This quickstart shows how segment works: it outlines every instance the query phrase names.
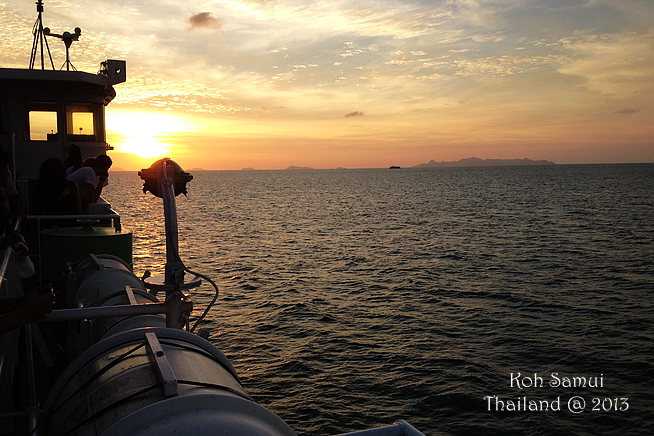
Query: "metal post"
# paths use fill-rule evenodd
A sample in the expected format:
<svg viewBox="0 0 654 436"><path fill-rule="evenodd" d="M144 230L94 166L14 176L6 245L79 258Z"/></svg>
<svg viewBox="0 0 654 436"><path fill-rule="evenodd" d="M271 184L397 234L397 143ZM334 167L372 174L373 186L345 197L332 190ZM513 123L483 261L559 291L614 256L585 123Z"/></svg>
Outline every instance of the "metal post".
<svg viewBox="0 0 654 436"><path fill-rule="evenodd" d="M202 281L194 275L189 282L185 281L185 273L186 269L179 255L177 210L175 200L175 196L181 193L186 193L185 184L193 178L188 173L184 173L175 162L166 157L154 163L149 169L144 169L138 173L144 181L144 192L150 191L154 195L163 199L165 226L166 248L166 261L163 282L156 278L144 281L149 289L155 292L165 289L166 297L166 303L170 305L171 310L166 319L167 327L181 329L187 324L188 313L185 308L186 301L182 291L199 286Z"/></svg>
<svg viewBox="0 0 654 436"><path fill-rule="evenodd" d="M9 244L4 250L2 259L0 261L0 287L2 286L3 282L6 278L6 271L13 249ZM20 225L21 220L20 216L13 225L13 231L17 231Z"/></svg>
<svg viewBox="0 0 654 436"><path fill-rule="evenodd" d="M174 188L175 169L172 163L168 160L163 160L162 171L160 184L163 202L165 223L166 249L166 260L164 284L171 286L167 290L167 299L172 294L181 290L184 283L184 266L179 256L179 252L178 237L179 239L177 213Z"/></svg>
<svg viewBox="0 0 654 436"><path fill-rule="evenodd" d="M29 69L33 69L36 61L37 54L40 54L41 66L41 70L45 70L45 62L44 57L45 53L44 48L44 44L47 51L52 68L54 70L54 65L47 41L45 37L42 17L44 10L44 8L42 0L38 0L36 3L37 13L38 11L37 19L33 28L34 37L30 61Z"/></svg>
<svg viewBox="0 0 654 436"><path fill-rule="evenodd" d="M161 190L164 206L164 218L166 230L166 273L165 284L175 286L175 290L179 290L179 277L180 273L179 264L179 230L177 224L177 206L175 202L175 195L174 182L175 178L173 166L168 161L164 160L162 168L161 181Z"/></svg>
<svg viewBox="0 0 654 436"><path fill-rule="evenodd" d="M36 394L36 388L34 368L33 350L32 341L32 325L28 323L25 327L26 357L26 367L28 379L28 386L29 406L27 410L28 422L28 435L36 434L38 426L38 416L39 412Z"/></svg>

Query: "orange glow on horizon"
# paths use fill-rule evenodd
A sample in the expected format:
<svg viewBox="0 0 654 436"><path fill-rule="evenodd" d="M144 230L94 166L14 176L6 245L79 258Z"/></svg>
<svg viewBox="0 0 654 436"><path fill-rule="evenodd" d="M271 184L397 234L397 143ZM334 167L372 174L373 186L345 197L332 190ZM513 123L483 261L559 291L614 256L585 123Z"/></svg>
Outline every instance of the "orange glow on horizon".
<svg viewBox="0 0 654 436"><path fill-rule="evenodd" d="M60 123L45 106L37 106L28 119L31 139L44 142L53 134L87 136L104 127L116 166L133 172L164 156L186 167L211 170L284 169L293 166L321 169L410 167L434 160L452 162L467 158L548 160L561 164L653 162L654 158L653 64L654 12L650 2L620 1L553 2L513 1L500 8L492 2L416 2L412 8L388 8L384 2L367 2L364 15L359 2L298 2L279 0L272 8L268 2L216 2L204 12L152 7L146 2L109 2L80 11L59 5L45 12L51 25L79 24L86 31L73 53L77 70L94 74L102 57L126 60L127 81L115 84L116 96L105 111L106 125L95 124L87 106L74 104L66 131L58 132ZM0 21L8 37L0 47L1 68L24 68L26 51L33 43L34 8L18 0L4 1ZM66 53L60 43L51 49L60 66ZM213 20L191 23L189 15L197 12Z"/></svg>
<svg viewBox="0 0 654 436"><path fill-rule="evenodd" d="M116 152L134 155L143 158L150 159L164 157L174 150L175 145L165 141L165 138L188 131L190 123L181 116L146 112L119 111L106 113L109 141L115 148Z"/></svg>

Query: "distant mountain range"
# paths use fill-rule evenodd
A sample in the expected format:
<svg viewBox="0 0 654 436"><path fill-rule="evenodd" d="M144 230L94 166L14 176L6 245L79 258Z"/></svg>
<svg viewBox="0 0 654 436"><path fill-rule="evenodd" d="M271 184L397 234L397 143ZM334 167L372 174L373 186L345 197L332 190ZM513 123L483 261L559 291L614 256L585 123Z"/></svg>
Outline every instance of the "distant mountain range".
<svg viewBox="0 0 654 436"><path fill-rule="evenodd" d="M450 162L437 162L433 160L429 162L414 166L414 168L425 167L462 167L485 166L515 166L538 165L555 165L555 163L547 160L540 160L536 161L529 159L482 159L471 157L472 158L462 159L458 161Z"/></svg>

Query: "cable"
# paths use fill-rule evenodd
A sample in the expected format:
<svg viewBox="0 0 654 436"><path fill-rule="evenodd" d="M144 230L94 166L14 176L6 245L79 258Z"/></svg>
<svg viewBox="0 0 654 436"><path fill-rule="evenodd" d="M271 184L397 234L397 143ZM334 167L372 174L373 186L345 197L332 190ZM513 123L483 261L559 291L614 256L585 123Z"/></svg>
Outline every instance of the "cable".
<svg viewBox="0 0 654 436"><path fill-rule="evenodd" d="M189 330L192 334L195 329L199 324L205 317L211 308L215 303L219 295L219 289L217 285L208 277L202 274L193 271L187 267L182 263L184 270L187 272L203 279L210 283L214 287L215 291L214 296L212 300L207 306L202 314L196 321L192 328Z"/></svg>

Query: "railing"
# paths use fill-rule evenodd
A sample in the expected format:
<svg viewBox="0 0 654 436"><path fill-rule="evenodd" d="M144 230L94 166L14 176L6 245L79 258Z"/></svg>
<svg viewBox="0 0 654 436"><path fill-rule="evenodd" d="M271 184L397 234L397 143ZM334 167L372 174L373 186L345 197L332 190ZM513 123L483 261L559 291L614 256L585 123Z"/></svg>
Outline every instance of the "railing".
<svg viewBox="0 0 654 436"><path fill-rule="evenodd" d="M40 238L42 222L46 221L63 220L93 219L104 220L109 220L113 222L113 226L116 231L121 231L120 215L113 211L112 213L106 214L80 215L31 215L27 217L28 222L36 221L36 230L38 250L37 256L40 264L41 256L40 250L41 242ZM12 252L12 247L9 245L1 251L2 257L0 260L0 286L3 286L6 276L6 272ZM12 231L18 231L22 218L18 218L14 224Z"/></svg>
<svg viewBox="0 0 654 436"><path fill-rule="evenodd" d="M120 216L114 211L110 211L112 212L107 214L65 215L31 215L27 217L28 221L36 221L38 230L40 231L41 221L63 220L93 219L104 220L113 220L113 226L117 231L121 230Z"/></svg>
<svg viewBox="0 0 654 436"><path fill-rule="evenodd" d="M35 222L36 228L35 232L37 240L37 245L38 249L35 256L37 258L39 267L38 272L39 284L43 285L41 267L42 263L41 242L41 232L43 223L48 221L77 220L97 220L112 221L112 225L117 232L121 231L122 228L119 214L112 210L111 213L102 214L80 215L31 215L27 216L27 222Z"/></svg>
<svg viewBox="0 0 654 436"><path fill-rule="evenodd" d="M80 307L74 308L53 310L47 317L39 322L77 321L87 319L126 317L144 315L157 315L162 314L166 316L166 327L181 329L187 324L188 316L193 308L193 302L171 298L164 302L154 303L137 303L134 297L133 290L128 284L124 288L131 304L125 305L118 305L94 307Z"/></svg>

